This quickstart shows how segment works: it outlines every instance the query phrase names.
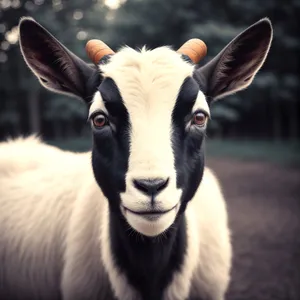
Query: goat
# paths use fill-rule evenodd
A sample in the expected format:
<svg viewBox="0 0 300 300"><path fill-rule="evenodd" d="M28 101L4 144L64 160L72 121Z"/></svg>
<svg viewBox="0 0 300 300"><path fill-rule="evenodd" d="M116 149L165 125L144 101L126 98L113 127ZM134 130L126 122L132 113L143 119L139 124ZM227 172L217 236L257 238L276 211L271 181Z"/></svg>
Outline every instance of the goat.
<svg viewBox="0 0 300 300"><path fill-rule="evenodd" d="M136 50L126 46L115 53L107 46L105 57L95 59L93 64L86 63L65 47L41 25L31 18L22 18L19 25L20 46L25 61L44 87L50 90L82 99L87 104L93 137L92 151L85 153L72 153L44 144L38 137L21 138L16 141L4 142L0 144L0 299L7 300L31 299L48 300L111 300L174 300L193 299L224 300L230 279L232 252L226 205L217 177L205 165L204 147L205 133L212 103L216 100L248 87L266 59L272 41L273 31L270 19L260 19L237 36L213 59L202 67L183 51L179 52L165 46L151 50L144 48Z"/></svg>

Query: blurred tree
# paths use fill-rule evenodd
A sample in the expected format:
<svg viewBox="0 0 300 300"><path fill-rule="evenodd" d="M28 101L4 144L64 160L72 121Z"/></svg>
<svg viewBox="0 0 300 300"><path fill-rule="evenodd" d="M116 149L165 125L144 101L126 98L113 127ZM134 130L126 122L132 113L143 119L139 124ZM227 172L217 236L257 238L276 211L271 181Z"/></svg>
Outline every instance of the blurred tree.
<svg viewBox="0 0 300 300"><path fill-rule="evenodd" d="M299 60L298 14L300 7L300 0L267 0L263 1L257 0L249 1L227 0L221 2L217 0L206 1L192 0L170 0L166 1L156 0L48 0L0 0L0 137L5 132L13 134L37 131L50 136L72 131L70 128L75 128L79 133L81 129L76 127L84 117L84 106L69 98L52 94L41 87L24 63L17 44L17 25L21 16L32 16L49 30L68 47L83 59L87 59L84 48L87 39L94 38L102 39L116 49L127 43L130 47L140 47L145 44L150 48L165 45L172 45L175 49L188 39L194 37L202 38L208 44L208 55L201 63L203 64L215 55L233 38L251 24L266 16L270 17L274 26L274 39L268 59L249 89L215 103L212 107L212 122L210 123L209 134L227 137L249 137L279 140L286 138L299 140L299 80L298 76ZM104 4L110 3L111 8Z"/></svg>
<svg viewBox="0 0 300 300"><path fill-rule="evenodd" d="M28 1L7 0L0 2L0 71L1 85L0 89L1 101L0 106L1 110L0 117L1 117L0 126L4 126L6 134L14 135L19 133L42 132L41 124L45 121L49 121L49 114L45 113L44 106L50 107L50 111L55 110L56 115L64 114L69 117L70 121L79 115L83 116L78 110L82 111L82 107L78 106L78 101L64 97L66 109L63 111L56 109L55 95L43 89L26 65L21 55L18 44L18 30L17 26L21 17L26 16L31 16L43 25L63 43L78 55L87 59L84 49L85 43L89 37L88 33L105 28L105 13L108 9L103 6L100 1L90 0L83 1L79 0L65 1L67 0L58 0L46 1L42 0ZM40 101L42 95L47 98L54 98L54 101L45 102ZM57 120L52 113L53 118L51 123L57 128L54 124Z"/></svg>

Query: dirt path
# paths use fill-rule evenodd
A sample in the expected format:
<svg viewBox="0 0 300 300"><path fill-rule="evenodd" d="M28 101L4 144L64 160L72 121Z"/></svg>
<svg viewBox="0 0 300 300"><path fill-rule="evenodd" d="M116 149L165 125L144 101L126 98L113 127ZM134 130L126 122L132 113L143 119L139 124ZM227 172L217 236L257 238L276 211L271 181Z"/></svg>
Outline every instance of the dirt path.
<svg viewBox="0 0 300 300"><path fill-rule="evenodd" d="M206 162L215 172L220 180L227 200L233 241L234 255L232 275L232 282L227 296L227 300L300 300L300 170L284 168L263 163L243 162L221 159L210 159Z"/></svg>

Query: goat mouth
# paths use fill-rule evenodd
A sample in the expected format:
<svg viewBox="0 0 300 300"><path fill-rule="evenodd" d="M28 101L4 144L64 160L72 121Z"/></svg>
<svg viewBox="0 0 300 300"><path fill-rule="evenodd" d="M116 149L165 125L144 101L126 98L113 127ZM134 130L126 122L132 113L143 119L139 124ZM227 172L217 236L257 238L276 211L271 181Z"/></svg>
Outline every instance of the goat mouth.
<svg viewBox="0 0 300 300"><path fill-rule="evenodd" d="M123 208L126 214L127 211L133 214L134 214L146 217L157 217L161 215L165 214L173 210L177 207L178 204L177 204L171 208L167 210L150 210L138 211L134 211L124 206L123 207Z"/></svg>

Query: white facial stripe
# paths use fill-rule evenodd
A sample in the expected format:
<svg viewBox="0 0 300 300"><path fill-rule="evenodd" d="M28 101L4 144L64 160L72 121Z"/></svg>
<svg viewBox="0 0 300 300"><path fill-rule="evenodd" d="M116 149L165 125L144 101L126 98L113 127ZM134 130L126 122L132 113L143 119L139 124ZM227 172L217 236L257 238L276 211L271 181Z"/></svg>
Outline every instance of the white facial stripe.
<svg viewBox="0 0 300 300"><path fill-rule="evenodd" d="M89 112L89 117L90 117L92 113L96 111L101 110L105 113L108 114L107 110L106 109L101 95L99 91L97 91L94 96L93 101L90 107Z"/></svg>
<svg viewBox="0 0 300 300"><path fill-rule="evenodd" d="M150 203L149 196L144 195L132 185L132 180L142 178L169 178L168 188L161 192L156 198L157 209L167 210L175 206L180 199L181 191L176 188L176 172L174 167L175 159L173 153L171 136L172 132L172 113L176 100L178 91L166 88L159 88L154 85L153 90L146 95L140 94L136 102L130 102L134 99L122 95L125 104L128 110L132 129L128 171L126 181L126 192L121 195L122 201L125 206L136 211L141 211L147 209ZM147 235L156 235L167 229L174 219L177 214L173 212L168 215L170 218L165 217L155 222L156 226L153 226L153 222L138 222L138 218L130 218L131 225ZM179 91L181 83L177 85ZM149 223L149 226L144 225Z"/></svg>
<svg viewBox="0 0 300 300"><path fill-rule="evenodd" d="M210 110L204 94L200 91L199 90L197 97L197 98L192 109L192 112L194 112L200 109L207 113L210 118Z"/></svg>

